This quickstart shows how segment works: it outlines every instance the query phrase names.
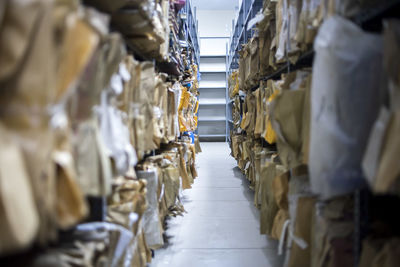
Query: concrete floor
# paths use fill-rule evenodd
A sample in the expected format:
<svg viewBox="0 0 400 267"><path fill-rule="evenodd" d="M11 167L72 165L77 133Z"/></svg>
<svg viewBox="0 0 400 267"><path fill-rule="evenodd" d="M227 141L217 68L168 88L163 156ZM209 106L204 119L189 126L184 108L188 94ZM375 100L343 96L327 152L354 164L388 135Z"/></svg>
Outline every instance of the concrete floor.
<svg viewBox="0 0 400 267"><path fill-rule="evenodd" d="M259 211L253 206L253 194L248 187L247 181L236 166L236 162L229 154L229 146L225 143L201 143L203 153L198 154L197 162L199 176L196 180L192 189L184 191L182 201L187 212L183 217L169 219L166 234L168 238L168 244L162 249L156 251L151 267L162 267L166 266L173 267L222 267L226 266L233 267L282 267L282 258L277 256L277 242L259 234Z"/></svg>

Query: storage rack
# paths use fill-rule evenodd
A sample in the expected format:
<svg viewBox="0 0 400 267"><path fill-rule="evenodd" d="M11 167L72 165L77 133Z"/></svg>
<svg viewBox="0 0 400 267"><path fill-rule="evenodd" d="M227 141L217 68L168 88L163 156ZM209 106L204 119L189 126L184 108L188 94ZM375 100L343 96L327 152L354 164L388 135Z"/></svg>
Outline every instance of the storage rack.
<svg viewBox="0 0 400 267"><path fill-rule="evenodd" d="M192 0L186 0L185 6L178 12L177 16L180 16L183 22L178 25L179 29L176 35L172 32L170 37L173 41L178 43L178 48L180 51L183 47L180 42L184 43L191 47L194 54L194 63L200 67L200 45L198 33L198 23L196 13L196 7L193 7ZM144 56L139 53L129 44L127 44L128 48L132 51L135 56L135 58L141 61L153 61L157 66L162 73L166 63L167 62L157 62L153 59Z"/></svg>
<svg viewBox="0 0 400 267"><path fill-rule="evenodd" d="M243 0L239 8L239 12L237 18L232 23L232 34L229 41L229 50L227 56L228 57L227 62L228 64L227 69L230 71L238 67L238 63L239 57L238 52L240 49L242 44L245 44L251 38L254 33L252 29L247 30L248 23L261 9L263 5L263 0Z"/></svg>
<svg viewBox="0 0 400 267"><path fill-rule="evenodd" d="M262 6L262 0L243 0L242 4L239 10L239 14L235 23L232 29L233 33L230 39L228 55L227 64L228 73L231 74L233 69L237 69L239 56L238 53L242 44L245 44L253 36L254 32L252 29L246 30L249 21L255 16ZM382 29L382 19L390 17L399 17L399 10L400 0L393 0L380 5L379 6L361 13L351 18L356 23L366 30L373 32L380 32ZM281 74L296 70L305 67L312 67L314 55L314 50L312 49L300 56L295 64L289 63L286 65L281 67L270 75L261 78L261 80L278 79L280 78Z"/></svg>
<svg viewBox="0 0 400 267"><path fill-rule="evenodd" d="M238 52L242 44L246 43L252 36L253 32L245 30L246 25L256 14L259 9L253 9L258 7L258 1L244 0L240 9L238 19L233 28L233 34L231 37L231 41L227 50L227 79L233 69L238 69ZM361 254L362 240L368 235L369 227L369 205L374 202L374 197L368 188L357 189L353 194L354 200L354 236L353 240L354 262L354 267L358 267ZM400 0L392 0L384 3L372 9L360 13L350 19L362 28L370 32L381 32L383 28L383 20L386 18L400 18ZM296 63L293 64L289 62L274 72L260 79L264 81L272 79L274 80L279 79L283 73L288 73L306 67L312 67L315 53L313 48L300 56ZM229 99L228 92L229 89L227 85L227 113L230 117L227 116L227 130L233 128L231 106L234 101ZM249 2L251 2L250 9L246 9ZM256 90L259 86L252 88L252 91Z"/></svg>
<svg viewBox="0 0 400 267"><path fill-rule="evenodd" d="M198 71L200 71L200 45L198 33L198 28L197 11L196 7L193 6L192 1L193 0L186 0L186 2L185 7L180 11L185 13L186 15L186 19L184 24L186 37L185 39L189 46L190 45L191 45L194 53L194 56L195 62L198 67ZM198 134L198 129L196 129L195 134ZM199 114L199 113L195 114L198 118ZM197 96L197 100L199 101L199 96Z"/></svg>
<svg viewBox="0 0 400 267"><path fill-rule="evenodd" d="M188 45L192 46L194 53L194 57L197 65L199 65L200 61L200 49L198 33L198 23L196 15L196 7L193 7L192 0L186 0L186 3L184 7L180 12L180 14L184 20L185 21L183 26L185 35L185 40L188 44Z"/></svg>
<svg viewBox="0 0 400 267"><path fill-rule="evenodd" d="M374 202L374 198L368 187L360 190L356 190L354 193L354 242L353 246L354 254L354 267L358 267L361 255L362 241L368 234L369 228L369 204ZM393 0L379 6L371 10L368 10L352 18L353 21L365 30L372 32L381 32L383 28L383 20L386 18L400 18L400 0Z"/></svg>
<svg viewBox="0 0 400 267"><path fill-rule="evenodd" d="M225 116L226 120L225 121L225 133L226 137L225 138L225 142L230 142L230 134L231 126L229 125L233 125L232 114L232 109L230 104L229 87L229 82L230 69L228 69L229 61L229 54L230 56L229 49L229 45L227 42L226 47L226 52L225 65L226 63L225 72L226 89L225 92L226 103Z"/></svg>
<svg viewBox="0 0 400 267"><path fill-rule="evenodd" d="M186 0L186 5L182 8L181 13L185 13L185 18L184 22L180 26L180 31L184 33L181 37L185 38L175 38L175 40L179 40L186 41L187 45L192 48L193 52L194 63L198 65L200 60L199 43L198 35L197 31L198 29L198 25L196 17L196 9L192 7L192 0ZM0 258L0 266L20 266L19 261L21 259L23 263L25 259L29 261L38 254L42 254L47 247L42 240L37 243L36 242L30 247L23 251L15 251L16 254L2 255ZM106 197L100 197L88 196L87 201L89 206L88 209L89 214L84 223L95 222L106 222L107 208L107 201ZM75 231L76 224L69 229L66 230L62 229L63 230L57 229L59 230L58 237L56 241L52 233L52 239L49 245L49 248L52 249L55 247L63 245L63 241L71 242L73 232ZM109 52L111 53L103 53L103 42L100 41L101 45L95 42L96 44L92 43L91 46L93 46L93 52L89 58L96 57L100 56L102 59L105 54L111 58L107 58L115 61L111 64L120 63L114 60L123 60L125 58L118 58L118 56L125 56L125 54L118 52L114 51L115 53ZM146 60L151 61L156 65L155 63L159 63L155 59L145 56L141 56L139 51L137 51L133 46L129 46L130 42L126 43L123 41L114 43L116 44L115 50L119 50L121 46L124 42L127 46L128 51L135 55L136 60L142 61ZM88 66L81 65L82 69L78 71L82 74L89 69L91 73L89 76L91 76L93 71L97 73L97 64L101 64L105 65L110 64L108 61L106 62L102 60L96 61L91 60L85 63L86 59L80 63L84 63ZM108 19L107 22L103 26L103 22L95 26L108 27L110 27L111 31L119 31L108 25ZM91 23L83 24L78 27L85 27L89 28L93 27L95 23ZM47 13L52 14L54 10L47 9L48 5L37 5L41 8L46 7ZM120 244L115 248L120 250L121 254L125 249L124 245L120 246ZM52 221L51 224L56 224L56 219L53 215L50 220L48 217L47 221ZM99 38L106 34L108 39L108 33L103 32L95 35ZM79 8L83 9L90 6L89 4L86 5L79 3ZM94 17L93 18L97 19L99 18L94 16L102 16L104 15L97 14L96 15L97 11L93 11ZM130 224L132 225L135 220L130 215ZM73 47L75 46L63 41L63 45L68 46L68 45ZM156 150L152 150L151 155L155 157ZM86 19L90 18L88 16L78 18L81 20ZM131 73L126 68L124 73L128 72L129 77ZM109 45L112 42L107 42L107 49L110 49ZM94 27L91 31L95 32L97 27ZM75 193L77 189L76 188L68 190L76 190L72 192ZM75 10L70 14L76 15ZM134 226L140 230L141 226ZM99 8L98 6L94 5L93 8ZM134 242L137 243L137 235ZM77 35L75 32L70 36ZM115 255L109 254L110 258ZM20 242L27 242L27 240L24 240ZM52 29L54 25L52 23L51 27ZM122 87L122 79L120 82ZM38 233L34 233L35 237ZM160 71L156 70L157 74ZM83 192L80 192L80 188L78 191L83 194ZM13 241L11 246L14 246ZM33 37L31 41L35 40ZM138 86L132 84L131 86ZM90 259L85 258L86 261ZM41 264L35 263L39 266ZM75 73L74 76L79 74ZM103 12L107 12L104 9ZM64 33L64 29L62 29L63 33ZM38 33L34 33L35 36ZM110 68L111 71L114 68ZM48 216L47 212L45 216ZM132 249L131 253L134 253ZM103 265L105 262L103 259ZM68 6L68 11L70 11L69 8ZM51 28L49 26L48 30ZM95 48L95 46L99 46ZM101 134L100 132L97 134ZM131 163L130 166L132 168ZM34 238L32 235L32 239ZM124 238L126 239L126 235ZM113 263L115 262L113 259ZM20 7L17 8L20 9ZM89 48L92 49L92 47ZM125 62L124 65L125 67ZM96 88L99 89L101 88ZM95 103L90 103L93 104ZM56 163L51 163L54 164ZM131 242L133 241L128 241Z"/></svg>
<svg viewBox="0 0 400 267"><path fill-rule="evenodd" d="M262 7L262 1L258 0L243 0L236 22L233 26L233 33L231 37L227 52L227 79L234 69L238 68L239 52L241 45L247 43L254 33L252 29L247 30L248 23L257 13ZM382 19L386 18L393 17L399 17L400 4L400 0L392 0L378 6L370 10L367 10L351 18L353 21L364 29L373 32L380 32L383 27ZM312 67L315 51L311 49L300 56L296 63L291 63L287 60L288 63L269 75L261 78L260 80L266 81L271 79L275 80L280 78L282 73L287 73L306 67ZM227 113L231 116L227 116L227 132L231 130L233 123L230 110L233 103L227 92ZM259 86L253 87L252 91L256 90ZM227 86L227 91L229 90L228 85Z"/></svg>
<svg viewBox="0 0 400 267"><path fill-rule="evenodd" d="M192 0L186 0L185 6L179 11L178 15L184 19L184 23L180 27L180 32L183 32L184 41L190 46L191 46L194 54L195 64L200 65L200 53L198 31L198 23L196 15L196 7L193 7ZM105 197L88 197L87 200L90 207L89 221L104 221L106 214L107 206ZM135 53L135 57L140 60L150 60L156 63L155 61L142 56L139 54ZM147 156L155 155L155 149ZM198 134L198 130L196 130L194 134ZM128 43L128 48L131 48ZM177 40L179 42L179 36Z"/></svg>
<svg viewBox="0 0 400 267"><path fill-rule="evenodd" d="M249 22L262 8L263 4L263 0L243 0L239 8L238 14L234 21L232 21L232 33L227 46L226 53L226 80L228 81L229 77L233 69L237 69L239 65L239 50L241 49L241 45L247 43L250 38L254 35L254 29L247 29ZM231 108L232 102L229 97L229 93L228 83L226 83L226 141L230 143L230 130L232 129L233 123Z"/></svg>

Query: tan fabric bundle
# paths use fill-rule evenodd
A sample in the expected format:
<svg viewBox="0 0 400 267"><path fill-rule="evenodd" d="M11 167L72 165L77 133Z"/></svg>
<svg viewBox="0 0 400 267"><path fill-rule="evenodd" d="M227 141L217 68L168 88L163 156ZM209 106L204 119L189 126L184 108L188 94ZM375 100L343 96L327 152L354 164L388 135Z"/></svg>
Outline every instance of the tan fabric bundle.
<svg viewBox="0 0 400 267"><path fill-rule="evenodd" d="M167 131L167 135L168 141L175 141L177 134L178 136L177 129L177 121L176 123L177 117L177 107L178 103L176 101L177 97L176 96L177 93L173 90L172 89L168 89L168 114Z"/></svg>
<svg viewBox="0 0 400 267"><path fill-rule="evenodd" d="M165 136L166 134L165 123L167 115L167 92L166 79L166 75L157 75L156 78L156 84L154 92L154 96L153 104L154 102L153 113L154 113L153 120L153 141L155 147L160 147L162 140L165 144L166 140Z"/></svg>
<svg viewBox="0 0 400 267"><path fill-rule="evenodd" d="M145 241L144 233L143 228L143 215L147 208L146 195L146 189L147 183L145 180L141 180L135 181L130 180L122 183L119 189L119 194L123 203L133 202L132 211L139 215L139 220L134 224L132 228L136 238L133 242L136 242L136 249L132 250L133 256L132 262L136 266L146 266L146 265L150 258L151 253Z"/></svg>
<svg viewBox="0 0 400 267"><path fill-rule="evenodd" d="M305 89L309 84L309 73L307 72L300 71L288 75L285 80L282 86L284 88L279 95L275 98L271 112L272 114L272 125L277 135L278 139L277 144L281 159L283 163L286 167L291 168L298 166L303 162L302 156L303 142L303 122L305 122L307 127L304 131L305 138L308 140L308 129L307 119L303 118L305 98ZM305 150L308 147L304 147Z"/></svg>
<svg viewBox="0 0 400 267"><path fill-rule="evenodd" d="M193 178L194 179L196 179L198 177L197 170L195 165L196 159L196 153L195 146L194 144L190 144L190 150L191 154L190 161L190 166Z"/></svg>
<svg viewBox="0 0 400 267"><path fill-rule="evenodd" d="M155 92L155 71L154 66L151 62L142 63L141 81L141 85L139 90L145 93L142 95L148 99L139 103L147 103L146 108L148 112L148 117L146 118L145 139L144 137L146 150L147 151L154 149L157 149L157 145L153 141L154 125L153 117L154 119L154 112L155 100L153 96ZM152 121L153 123L148 123Z"/></svg>
<svg viewBox="0 0 400 267"><path fill-rule="evenodd" d="M16 250L26 249L32 242L36 236L39 229L39 221L38 210L34 201L34 194L30 179L26 169L22 152L18 144L14 142L8 131L0 124L0 140L2 149L0 155L0 214L1 218L0 223L0 255L4 255L12 252Z"/></svg>
<svg viewBox="0 0 400 267"><path fill-rule="evenodd" d="M271 156L267 154L267 150L262 148L262 147L259 143L255 143L254 150L254 157L253 155L254 160L253 165L254 163L255 178L254 176L255 182L254 189L255 193L254 198L254 204L258 209L261 205L260 183L261 178L261 167L266 161L266 157Z"/></svg>
<svg viewBox="0 0 400 267"><path fill-rule="evenodd" d="M259 44L260 66L260 75L265 75L269 74L272 70L276 68L274 61L275 49L272 49L273 41L275 34L276 29L275 22L275 9L276 1L265 1L263 12L264 18L258 25L259 35Z"/></svg>
<svg viewBox="0 0 400 267"><path fill-rule="evenodd" d="M388 127L386 131L386 137L382 147L380 162L377 172L376 180L373 187L376 192L383 193L391 192L400 193L400 188L399 180L400 170L399 165L397 164L395 159L398 158L400 149L400 144L398 136L398 133L400 129L400 110L397 110L392 116L389 122Z"/></svg>
<svg viewBox="0 0 400 267"><path fill-rule="evenodd" d="M76 10L77 4L73 2L57 2L54 6L52 1L29 1L23 4L9 1L7 15L2 22L0 59L7 54L5 67L0 75L0 87L9 87L10 91L0 89L3 93L1 99L8 104L2 103L1 118L10 130L15 131L14 140L20 144L24 152L27 169L31 177L31 184L35 197L35 201L40 217L40 227L37 240L42 244L55 239L57 228L69 228L82 220L87 213L87 209L83 193L97 195L110 193L110 169L104 166L109 161L100 150L97 128L91 122L93 105L98 104L99 93L108 82L115 69L115 60L118 68L122 53L120 35L113 35L100 41L101 26L108 27L107 18L92 10L85 9L80 13ZM85 173L81 172L82 162L77 159L86 159L78 156L94 156L92 164L85 167ZM86 151L88 143L86 137L93 138L89 142L90 149ZM83 141L78 147L74 141L79 140ZM89 122L81 128L79 122ZM71 124L76 135L72 136ZM85 128L90 131L79 131ZM68 112L64 111L68 104ZM18 24L19 30L14 29ZM26 16L19 14L32 14Z"/></svg>
<svg viewBox="0 0 400 267"><path fill-rule="evenodd" d="M278 206L275 199L273 191L273 182L276 176L281 174L286 171L283 166L272 163L268 163L262 167L260 179L261 206L260 215L260 233L263 234L271 235L274 219L278 211Z"/></svg>
<svg viewBox="0 0 400 267"><path fill-rule="evenodd" d="M202 151L199 139L199 135L195 135L195 149L196 153L198 153L202 152Z"/></svg>
<svg viewBox="0 0 400 267"><path fill-rule="evenodd" d="M287 40L288 32L287 26L289 18L288 9L288 5L289 1L285 0L278 0L276 6L275 14L276 18L276 33L275 37L276 53L274 56L277 63L284 63L286 58L285 57L286 53L285 55L287 44L286 45Z"/></svg>
<svg viewBox="0 0 400 267"><path fill-rule="evenodd" d="M76 93L72 97L68 104L68 112L71 118L72 124L74 126L78 123L91 118L93 111L93 106L100 104L100 96L103 89L108 86L112 75L118 71L119 64L123 59L126 52L122 45L122 37L116 33L113 34L102 36L102 40L92 57L79 82Z"/></svg>
<svg viewBox="0 0 400 267"><path fill-rule="evenodd" d="M242 149L243 159L246 160L250 161L251 159L252 150L253 146L253 139L248 136L247 137L243 142Z"/></svg>
<svg viewBox="0 0 400 267"><path fill-rule="evenodd" d="M299 242L294 241L291 248L290 253L290 257L288 261L288 266L299 267L305 267L310 266L311 262L311 230L312 216L316 199L315 197L299 197L297 201L296 218L295 222L293 235L298 238L305 242L306 247L302 247L298 244Z"/></svg>
<svg viewBox="0 0 400 267"><path fill-rule="evenodd" d="M106 153L105 149L95 118L79 124L77 128L73 139L74 145L74 156L76 159L76 169L80 186L85 194L89 196L101 196L108 195L110 192L111 175L112 175L110 159Z"/></svg>
<svg viewBox="0 0 400 267"><path fill-rule="evenodd" d="M165 60L168 52L169 31L168 16L168 1L164 0L160 2L144 2L139 5L129 5L129 8L121 9L112 14L112 24L127 37L127 42L130 47L148 59L154 58L158 60Z"/></svg>
<svg viewBox="0 0 400 267"><path fill-rule="evenodd" d="M179 158L179 154L177 148L169 148L161 153L160 155L149 157L146 160L146 164L153 164L158 166L159 173L158 178L158 189L157 193L159 202L159 214L162 222L166 215L176 215L175 211L180 209L182 205L179 200L180 181Z"/></svg>
<svg viewBox="0 0 400 267"><path fill-rule="evenodd" d="M246 43L243 48L244 50L244 55L243 53L244 61L244 71L245 69L244 78L244 85L243 90L247 90L250 89L251 85L250 80L252 74L251 73L251 56L250 43Z"/></svg>
<svg viewBox="0 0 400 267"><path fill-rule="evenodd" d="M232 71L234 72L229 76L228 85L229 83L229 96L232 98L238 95L239 93L239 73L236 69L236 71Z"/></svg>
<svg viewBox="0 0 400 267"><path fill-rule="evenodd" d="M400 68L399 63L396 59L400 54L399 43L400 45L400 24L399 20L393 19L386 21L384 32L384 68L388 75L389 84L390 104L390 108L394 111L400 109L400 80L398 72L399 68Z"/></svg>
<svg viewBox="0 0 400 267"><path fill-rule="evenodd" d="M271 233L271 237L278 240L281 238L282 233L284 224L289 218L288 194L288 184L290 176L290 172L286 172L282 174L277 176L276 176L273 182L273 189L275 200L279 209L274 219L273 225Z"/></svg>
<svg viewBox="0 0 400 267"><path fill-rule="evenodd" d="M142 171L137 171L138 178L147 180L147 193L146 197L148 202L148 207L146 211L143 216L144 224L144 230L146 242L149 248L153 249L157 249L161 247L164 243L162 235L163 233L163 228L160 220L158 202L159 196L157 193L159 186L159 175L160 171L158 167L153 165L148 165L150 166L145 167L146 169Z"/></svg>
<svg viewBox="0 0 400 267"><path fill-rule="evenodd" d="M384 250L383 248L385 244L388 240L382 239L375 239L370 237L365 239L362 243L362 251L359 264L360 267L372 267L374 263L374 261L377 257L379 252ZM381 265L379 266L383 266L385 265Z"/></svg>
<svg viewBox="0 0 400 267"><path fill-rule="evenodd" d="M194 182L195 177L196 178L195 174L192 170L192 166L193 156L194 154L192 149L192 145L188 143L186 143L186 151L185 156L187 160L186 161L185 165L188 175L188 180L191 186Z"/></svg>
<svg viewBox="0 0 400 267"><path fill-rule="evenodd" d="M233 115L232 113L234 128L238 128L240 127L241 119L241 103L239 95L238 97L237 95L234 99L233 107L232 111Z"/></svg>
<svg viewBox="0 0 400 267"><path fill-rule="evenodd" d="M56 149L53 153L53 161L55 165L56 174L56 204L57 224L62 229L67 229L79 223L88 214L88 208L84 197L84 193L77 180L78 176L77 176L75 160L73 156L72 146L69 129L59 129L56 133L57 139ZM101 181L97 181L97 185L102 187L104 193L108 193L111 188L110 180L103 182Z"/></svg>
<svg viewBox="0 0 400 267"><path fill-rule="evenodd" d="M363 243L363 251L360 262L360 267L392 267L399 266L400 262L399 257L398 258L400 252L399 247L400 242L399 238L394 238L386 240L380 240L376 243L369 244L368 240ZM379 245L378 247L375 245Z"/></svg>
<svg viewBox="0 0 400 267"><path fill-rule="evenodd" d="M242 48L239 52L239 87L241 90L245 90L246 86L246 71L247 73L246 64L246 59L248 55L247 47L246 46L242 46Z"/></svg>
<svg viewBox="0 0 400 267"><path fill-rule="evenodd" d="M55 238L56 234L55 209L55 187L54 167L51 162L51 154L54 144L54 136L49 125L51 115L48 108L56 104L56 85L55 81L56 75L56 50L53 33L54 27L52 19L52 1L32 1L27 2L7 1L5 14L1 25L0 36L0 59L2 66L0 73L0 120L8 130L14 144L21 148L24 162L33 192L35 204L38 210L40 221L39 238L42 243ZM24 240L25 246L30 242L35 230L31 227L30 237Z"/></svg>
<svg viewBox="0 0 400 267"><path fill-rule="evenodd" d="M149 7L151 7L152 0L144 0L146 1L140 0L117 0L113 1L103 0L85 0L83 1L87 4L92 5L101 10L105 12L112 13L126 6L138 8L141 4L146 5Z"/></svg>
<svg viewBox="0 0 400 267"><path fill-rule="evenodd" d="M182 179L182 188L185 189L190 189L191 187L191 181L187 167L187 163L185 159L185 154L187 153L188 147L187 145L183 143L179 143L178 147L179 153L179 169L180 175Z"/></svg>
<svg viewBox="0 0 400 267"><path fill-rule="evenodd" d="M232 138L232 155L237 161L240 157L241 159L241 154L240 145L242 141L242 135L233 135Z"/></svg>
<svg viewBox="0 0 400 267"><path fill-rule="evenodd" d="M256 98L254 94L255 93L250 93L246 96L245 103L245 104L243 108L243 118L241 124L241 128L247 132L249 134L253 133L254 131L256 120Z"/></svg>
<svg viewBox="0 0 400 267"><path fill-rule="evenodd" d="M168 209L173 208L176 203L177 198L179 193L180 185L180 181L179 170L176 166L170 165L170 166L163 169L164 173L165 195L166 204Z"/></svg>
<svg viewBox="0 0 400 267"><path fill-rule="evenodd" d="M295 167L301 163L299 156L301 145L301 137L302 115L304 99L304 91L292 91L284 90L275 98L273 106L273 118L272 125L278 136L278 149L282 162L288 167Z"/></svg>
<svg viewBox="0 0 400 267"><path fill-rule="evenodd" d="M155 38L156 36L154 32L154 26L152 22L151 18L147 12L141 8L138 9L133 8L120 10L112 15L112 24L116 26L120 32L122 32L124 35L136 37L136 36L140 37L144 36L148 34Z"/></svg>
<svg viewBox="0 0 400 267"><path fill-rule="evenodd" d="M135 234L138 230L138 225L130 226L129 219L129 214L134 212L138 215L140 220L143 215L147 207L146 204L146 195L145 191L147 183L145 180L130 179L123 177L119 177L115 179L114 185L114 189L112 197L109 203L109 208L107 216L109 221L116 222L123 225L128 229L132 228L132 230Z"/></svg>
<svg viewBox="0 0 400 267"><path fill-rule="evenodd" d="M266 113L264 108L265 92L264 88L260 86L254 93L256 98L256 120L254 132L256 138L261 136L261 135L264 131L265 128L264 123L265 113Z"/></svg>
<svg viewBox="0 0 400 267"><path fill-rule="evenodd" d="M155 74L154 65L149 62L144 62L140 64L139 71L136 67L137 73L140 73L140 79L139 86L132 87L134 91L133 96L134 101L132 104L132 109L133 131L132 138L135 142L133 144L140 160L141 160L146 152L157 148L153 141L154 129L154 123L148 123L153 122L154 114L154 97L153 97L155 89Z"/></svg>
<svg viewBox="0 0 400 267"><path fill-rule="evenodd" d="M308 51L311 48L319 27L321 24L325 14L323 14L324 9L324 3L318 3L311 0L304 0L302 4L301 11L299 16L299 20L296 33L295 39L299 47L302 52Z"/></svg>
<svg viewBox="0 0 400 267"><path fill-rule="evenodd" d="M310 131L311 109L311 87L312 75L310 74L311 75L306 78L305 84L304 82L305 88L304 101L302 119L302 129L301 133L302 139L301 157L303 165L304 164L308 164L309 153L310 135Z"/></svg>
<svg viewBox="0 0 400 267"><path fill-rule="evenodd" d="M317 202L313 216L312 231L311 254L312 256L311 267L323 267L327 266L331 267L352 266L354 257L352 253L353 243L353 232L354 228L353 221L353 198L345 196L347 197L336 198L327 202Z"/></svg>
<svg viewBox="0 0 400 267"><path fill-rule="evenodd" d="M288 187L288 198L290 223L288 229L287 251L285 261L287 266L310 266L311 262L311 224L313 211L316 198L311 192L310 183L308 175L308 170L306 165L301 165L291 170L290 175L291 175Z"/></svg>
<svg viewBox="0 0 400 267"><path fill-rule="evenodd" d="M260 77L259 73L260 67L259 46L259 38L258 36L254 36L249 42L249 56L250 60L249 67L249 73L248 82L250 86L251 87L252 87L258 84L259 77Z"/></svg>
<svg viewBox="0 0 400 267"><path fill-rule="evenodd" d="M376 8L381 4L384 4L391 1L387 0L363 0L359 1L341 0L330 0L325 3L325 9L328 10L328 15L332 15L337 14L344 17L350 18L366 10Z"/></svg>
<svg viewBox="0 0 400 267"><path fill-rule="evenodd" d="M388 88L387 92L389 96L389 100L390 104L389 109L382 105L380 113L375 123L370 135L367 148L364 154L363 163L363 169L368 181L374 192L381 193L391 193L400 194L400 185L399 181L400 169L395 159L399 157L400 144L398 138L398 133L400 125L400 83L398 75L398 62L393 60L400 54L398 47L400 40L400 23L395 20L389 20L386 25L384 36L385 49L384 57L385 69L388 74Z"/></svg>

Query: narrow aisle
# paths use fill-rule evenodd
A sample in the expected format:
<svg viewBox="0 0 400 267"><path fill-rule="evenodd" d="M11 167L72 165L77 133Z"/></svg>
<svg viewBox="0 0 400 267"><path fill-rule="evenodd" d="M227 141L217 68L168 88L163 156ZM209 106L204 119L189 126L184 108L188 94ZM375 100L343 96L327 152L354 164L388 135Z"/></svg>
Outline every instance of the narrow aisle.
<svg viewBox="0 0 400 267"><path fill-rule="evenodd" d="M177 267L221 267L225 266L234 267L250 266L255 267L274 267L281 266L281 260L277 255L277 242L259 234L259 212L253 205L254 194L249 190L247 182L236 165L235 161L230 157L228 143L201 143L203 153L198 154L198 168L199 176L196 180L192 189L184 191L182 201L187 212L184 216L168 220L168 229L166 233L168 237L168 244L165 249L157 250L151 266L156 267L168 266Z"/></svg>

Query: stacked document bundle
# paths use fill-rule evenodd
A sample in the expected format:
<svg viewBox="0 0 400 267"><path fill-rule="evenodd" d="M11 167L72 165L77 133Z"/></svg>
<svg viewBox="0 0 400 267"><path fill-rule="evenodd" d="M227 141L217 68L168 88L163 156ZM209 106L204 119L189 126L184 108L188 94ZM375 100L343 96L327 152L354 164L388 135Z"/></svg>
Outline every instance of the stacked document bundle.
<svg viewBox="0 0 400 267"><path fill-rule="evenodd" d="M280 241L279 253L285 254L285 266L307 267L338 266L352 266L359 259L360 266L395 266L399 265L398 247L400 240L396 226L398 220L396 216L385 216L379 209L393 209L398 203L400 170L394 159L400 157L399 118L399 64L393 59L399 57L400 37L400 21L393 19L386 20L381 34L376 34L363 30L350 19L371 7L374 15L382 1L270 1L266 0L261 12L255 19L256 34L241 49L238 70L232 71L229 80L229 94L231 98L233 127L231 134L231 152L255 193L254 203L260 210L260 232ZM360 189L369 191L370 206L362 208L371 213L368 221L363 221L357 226L355 217L360 219L359 195ZM295 65L301 55L313 48L315 54L313 63L308 66ZM279 77L272 75L278 68L287 64L298 67L290 69ZM362 233L355 232L358 226L364 229ZM362 226L368 224L367 230Z"/></svg>
<svg viewBox="0 0 400 267"><path fill-rule="evenodd" d="M200 151L197 134L198 74L195 51L189 46L184 49L178 44L170 44L171 29L169 11L182 4L171 1L85 0L84 4L77 0L39 0L17 1L7 0L0 3L0 103L0 252L0 257L9 260L13 266L145 266L151 259L151 250L163 246L164 217L180 215L184 210L179 198L180 190L190 188L197 175L194 155ZM170 52L178 57L181 65L174 74L162 73L157 65L168 60ZM29 251L29 258L19 255Z"/></svg>

